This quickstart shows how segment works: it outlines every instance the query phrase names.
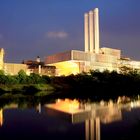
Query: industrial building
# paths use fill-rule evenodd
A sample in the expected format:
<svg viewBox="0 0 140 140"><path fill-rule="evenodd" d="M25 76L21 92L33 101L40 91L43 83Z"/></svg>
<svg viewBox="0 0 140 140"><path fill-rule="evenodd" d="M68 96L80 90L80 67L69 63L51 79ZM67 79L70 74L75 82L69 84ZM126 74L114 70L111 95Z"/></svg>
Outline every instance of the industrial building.
<svg viewBox="0 0 140 140"><path fill-rule="evenodd" d="M114 70L118 72L120 71L120 68L124 66L129 68L134 69L140 70L140 61L136 61L132 60L129 58L122 58L121 51L122 50L116 49L102 47L101 49L100 45L99 26L99 12L98 8L93 9L95 10L88 11L90 12L84 14L84 51L76 50L72 50L64 52L62 52L45 57L47 58L43 61L45 62L40 62L40 58L38 58L34 61L26 61L22 64L8 63L4 63L4 50L2 47L0 50L0 70L4 70L6 74L16 75L21 69L25 71L28 74L33 73L37 73L41 75L48 75L52 76L57 75L57 76L61 75L65 75L76 74L83 72L88 72L91 70L97 70L102 71L107 70L112 71Z"/></svg>
<svg viewBox="0 0 140 140"><path fill-rule="evenodd" d="M5 63L4 60L4 50L2 47L0 50L0 70L3 70L6 75L17 75L20 70L26 71L24 72L28 75L32 74L30 73L35 73L41 75L55 76L56 75L55 73L56 67L54 66L49 66L49 65L47 66L44 64L45 63L40 61L40 57L38 55L36 59L37 60L28 60L24 61L21 63Z"/></svg>
<svg viewBox="0 0 140 140"><path fill-rule="evenodd" d="M107 48L100 48L99 25L99 12L98 8L94 8L96 9L90 11L84 15L84 51L73 50L65 52L59 53L49 56L46 57L45 64L47 65L51 65L56 66L56 75L64 75L75 74L83 72L88 72L91 70L97 70L102 71L107 70L111 71L115 70L115 71L119 72L120 67L125 66L135 69L139 69L140 71L140 62L129 59L123 58L121 56L121 50L117 49Z"/></svg>
<svg viewBox="0 0 140 140"><path fill-rule="evenodd" d="M31 60L23 61L23 64L27 66L27 72L28 74L35 73L41 75L55 76L55 71L56 67L54 66L47 66L43 63L45 62L42 62L39 56L37 56L36 60Z"/></svg>

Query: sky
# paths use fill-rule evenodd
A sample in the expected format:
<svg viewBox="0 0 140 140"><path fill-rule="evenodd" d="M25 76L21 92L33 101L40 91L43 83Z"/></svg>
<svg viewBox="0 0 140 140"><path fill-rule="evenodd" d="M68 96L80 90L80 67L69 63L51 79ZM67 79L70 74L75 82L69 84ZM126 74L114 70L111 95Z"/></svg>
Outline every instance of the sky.
<svg viewBox="0 0 140 140"><path fill-rule="evenodd" d="M65 51L74 49L75 50L84 50L84 13L88 12L96 7L99 8L100 38L100 47L106 47L118 49L122 49L122 56L131 58L136 60L140 60L140 0L0 0L0 48L4 48L5 52L5 56L4 61L7 62L21 63L24 60L34 60L38 56L40 56L42 61L44 60L46 56Z"/></svg>

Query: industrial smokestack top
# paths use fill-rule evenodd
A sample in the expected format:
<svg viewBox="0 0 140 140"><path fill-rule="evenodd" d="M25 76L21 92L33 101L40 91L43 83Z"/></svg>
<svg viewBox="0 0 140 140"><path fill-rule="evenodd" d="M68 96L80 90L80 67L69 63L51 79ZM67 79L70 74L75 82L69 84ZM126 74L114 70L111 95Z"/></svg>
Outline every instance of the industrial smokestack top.
<svg viewBox="0 0 140 140"><path fill-rule="evenodd" d="M98 12L99 10L100 9L96 8L95 7L94 12Z"/></svg>
<svg viewBox="0 0 140 140"><path fill-rule="evenodd" d="M84 21L85 25L84 27L85 29L85 52L89 52L94 53L92 52L99 53L99 12L98 8L93 9L95 10L90 10L89 13L85 13L85 23Z"/></svg>

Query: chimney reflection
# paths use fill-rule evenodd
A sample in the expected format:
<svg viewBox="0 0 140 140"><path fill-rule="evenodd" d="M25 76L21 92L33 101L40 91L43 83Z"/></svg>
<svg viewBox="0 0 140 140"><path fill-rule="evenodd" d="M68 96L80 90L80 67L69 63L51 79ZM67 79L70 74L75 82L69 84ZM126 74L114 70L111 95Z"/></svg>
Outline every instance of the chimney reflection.
<svg viewBox="0 0 140 140"><path fill-rule="evenodd" d="M100 119L98 118L94 118L96 119L85 120L85 140L100 140Z"/></svg>
<svg viewBox="0 0 140 140"><path fill-rule="evenodd" d="M100 119L98 118L95 119L96 123L96 140L100 140Z"/></svg>
<svg viewBox="0 0 140 140"><path fill-rule="evenodd" d="M90 121L89 120L85 120L85 139L88 140L90 139L90 132L89 134L90 130L89 132L90 128Z"/></svg>
<svg viewBox="0 0 140 140"><path fill-rule="evenodd" d="M105 104L102 100L102 103L87 103L83 104L77 101L78 100L72 100L67 99L63 100L59 100L55 102L57 103L44 105L47 107L47 113L55 116L60 116L64 118L67 118L67 120L71 120L72 123L76 123L85 122L85 140L100 140L100 124L101 122L105 124L110 123L114 121L118 121L122 119L122 116L121 107L118 106L118 104L114 104L113 101L109 101L109 102ZM68 115L65 115L66 114Z"/></svg>

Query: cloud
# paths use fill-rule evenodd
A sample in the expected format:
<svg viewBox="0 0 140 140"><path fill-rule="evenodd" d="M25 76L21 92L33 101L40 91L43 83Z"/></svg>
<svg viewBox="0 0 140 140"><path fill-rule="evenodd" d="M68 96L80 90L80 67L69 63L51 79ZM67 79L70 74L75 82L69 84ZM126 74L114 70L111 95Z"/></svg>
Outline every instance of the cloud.
<svg viewBox="0 0 140 140"><path fill-rule="evenodd" d="M56 32L54 31L50 31L52 32L47 32L46 35L46 37L51 38L53 38L64 39L68 37L68 33L64 32L65 31L60 31Z"/></svg>

